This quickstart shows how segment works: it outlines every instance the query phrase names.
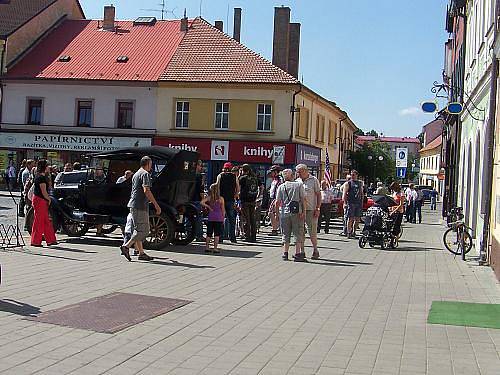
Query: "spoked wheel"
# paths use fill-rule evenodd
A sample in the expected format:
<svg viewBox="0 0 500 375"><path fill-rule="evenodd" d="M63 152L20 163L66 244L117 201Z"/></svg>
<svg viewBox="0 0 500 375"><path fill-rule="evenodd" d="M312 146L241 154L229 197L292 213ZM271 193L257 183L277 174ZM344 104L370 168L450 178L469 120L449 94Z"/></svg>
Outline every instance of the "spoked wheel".
<svg viewBox="0 0 500 375"><path fill-rule="evenodd" d="M172 221L168 216L164 215L155 215L150 215L150 232L145 241L144 242L144 247L148 249L157 250L161 250L168 246L171 243L174 236L175 227Z"/></svg>
<svg viewBox="0 0 500 375"><path fill-rule="evenodd" d="M33 207L30 207L25 217L25 225L27 230L30 235L31 233L34 220L34 211ZM49 218L52 223L54 230L54 232L58 232L61 227L61 223L58 219L58 215L55 213L53 209L49 207Z"/></svg>
<svg viewBox="0 0 500 375"><path fill-rule="evenodd" d="M448 251L456 255L465 255L471 250L472 246L472 237L466 230L460 231L454 228L450 228L444 233L443 237L443 241L445 246ZM460 237L463 236L463 240L464 248L462 253Z"/></svg>
<svg viewBox="0 0 500 375"><path fill-rule="evenodd" d="M358 244L360 248L365 248L365 247L367 243L367 238L365 236L361 236L359 239Z"/></svg>
<svg viewBox="0 0 500 375"><path fill-rule="evenodd" d="M83 223L67 219L65 219L62 224L62 229L65 234L71 237L80 237L85 235L88 231L90 227L88 224Z"/></svg>
<svg viewBox="0 0 500 375"><path fill-rule="evenodd" d="M195 220L196 220L195 216L191 215L183 215L182 223L178 226L177 230L174 235L172 242L175 245L183 245L181 246L187 245L194 241L196 234L196 224Z"/></svg>

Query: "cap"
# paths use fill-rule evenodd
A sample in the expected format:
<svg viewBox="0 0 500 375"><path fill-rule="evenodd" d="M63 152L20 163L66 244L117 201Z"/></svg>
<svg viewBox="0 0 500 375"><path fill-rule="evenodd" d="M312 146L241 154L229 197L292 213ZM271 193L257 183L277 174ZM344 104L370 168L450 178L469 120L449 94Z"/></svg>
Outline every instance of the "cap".
<svg viewBox="0 0 500 375"><path fill-rule="evenodd" d="M281 169L282 168L278 165L273 165L270 169L270 171L280 171Z"/></svg>
<svg viewBox="0 0 500 375"><path fill-rule="evenodd" d="M232 163L230 162L226 162L223 167L225 169L232 169L233 167Z"/></svg>

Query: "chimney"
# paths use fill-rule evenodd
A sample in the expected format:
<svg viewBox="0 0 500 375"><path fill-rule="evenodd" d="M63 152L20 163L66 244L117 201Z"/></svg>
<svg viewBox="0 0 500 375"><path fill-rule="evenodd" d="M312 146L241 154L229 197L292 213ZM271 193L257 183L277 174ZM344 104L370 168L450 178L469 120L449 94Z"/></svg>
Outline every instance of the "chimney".
<svg viewBox="0 0 500 375"><path fill-rule="evenodd" d="M114 30L115 28L115 7L112 5L108 6L104 6L104 13L103 24L102 26L104 30Z"/></svg>
<svg viewBox="0 0 500 375"><path fill-rule="evenodd" d="M289 46L290 13L291 11L289 7L275 7L274 25L273 48L273 64L288 72Z"/></svg>
<svg viewBox="0 0 500 375"><path fill-rule="evenodd" d="M240 42L241 32L241 21L242 9L240 8L234 8L234 13L233 32L233 39L237 41L238 42Z"/></svg>
<svg viewBox="0 0 500 375"><path fill-rule="evenodd" d="M288 73L298 79L299 68L300 46L300 35L301 23L290 23L289 28L289 44L288 67Z"/></svg>
<svg viewBox="0 0 500 375"><path fill-rule="evenodd" d="M184 16L181 20L180 27L180 31L183 32L187 32L188 28L188 21L186 13L186 8L184 11Z"/></svg>
<svg viewBox="0 0 500 375"><path fill-rule="evenodd" d="M223 32L223 21L215 21L215 28L216 28L222 32Z"/></svg>

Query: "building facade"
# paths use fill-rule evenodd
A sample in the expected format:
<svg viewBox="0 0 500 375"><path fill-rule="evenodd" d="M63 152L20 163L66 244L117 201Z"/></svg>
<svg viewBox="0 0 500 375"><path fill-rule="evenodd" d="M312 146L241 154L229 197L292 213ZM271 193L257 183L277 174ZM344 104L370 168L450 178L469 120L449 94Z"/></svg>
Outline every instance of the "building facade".
<svg viewBox="0 0 500 375"><path fill-rule="evenodd" d="M441 154L442 144L442 136L440 135L424 146L419 152L420 157L419 162L420 171L419 176L419 185L434 188L439 194L440 200L442 200L444 193L444 174L442 174L442 158Z"/></svg>

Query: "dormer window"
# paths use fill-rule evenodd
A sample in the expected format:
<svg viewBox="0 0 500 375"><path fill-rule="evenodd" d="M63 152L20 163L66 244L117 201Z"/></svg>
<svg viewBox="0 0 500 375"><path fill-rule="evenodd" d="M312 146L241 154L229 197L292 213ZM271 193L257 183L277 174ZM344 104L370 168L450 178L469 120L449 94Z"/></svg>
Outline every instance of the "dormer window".
<svg viewBox="0 0 500 375"><path fill-rule="evenodd" d="M128 56L120 55L122 56L117 57L116 61L119 63L124 63L128 62L129 59Z"/></svg>
<svg viewBox="0 0 500 375"><path fill-rule="evenodd" d="M61 62L69 62L71 60L71 56L67 55L63 55L59 57L58 61Z"/></svg>

